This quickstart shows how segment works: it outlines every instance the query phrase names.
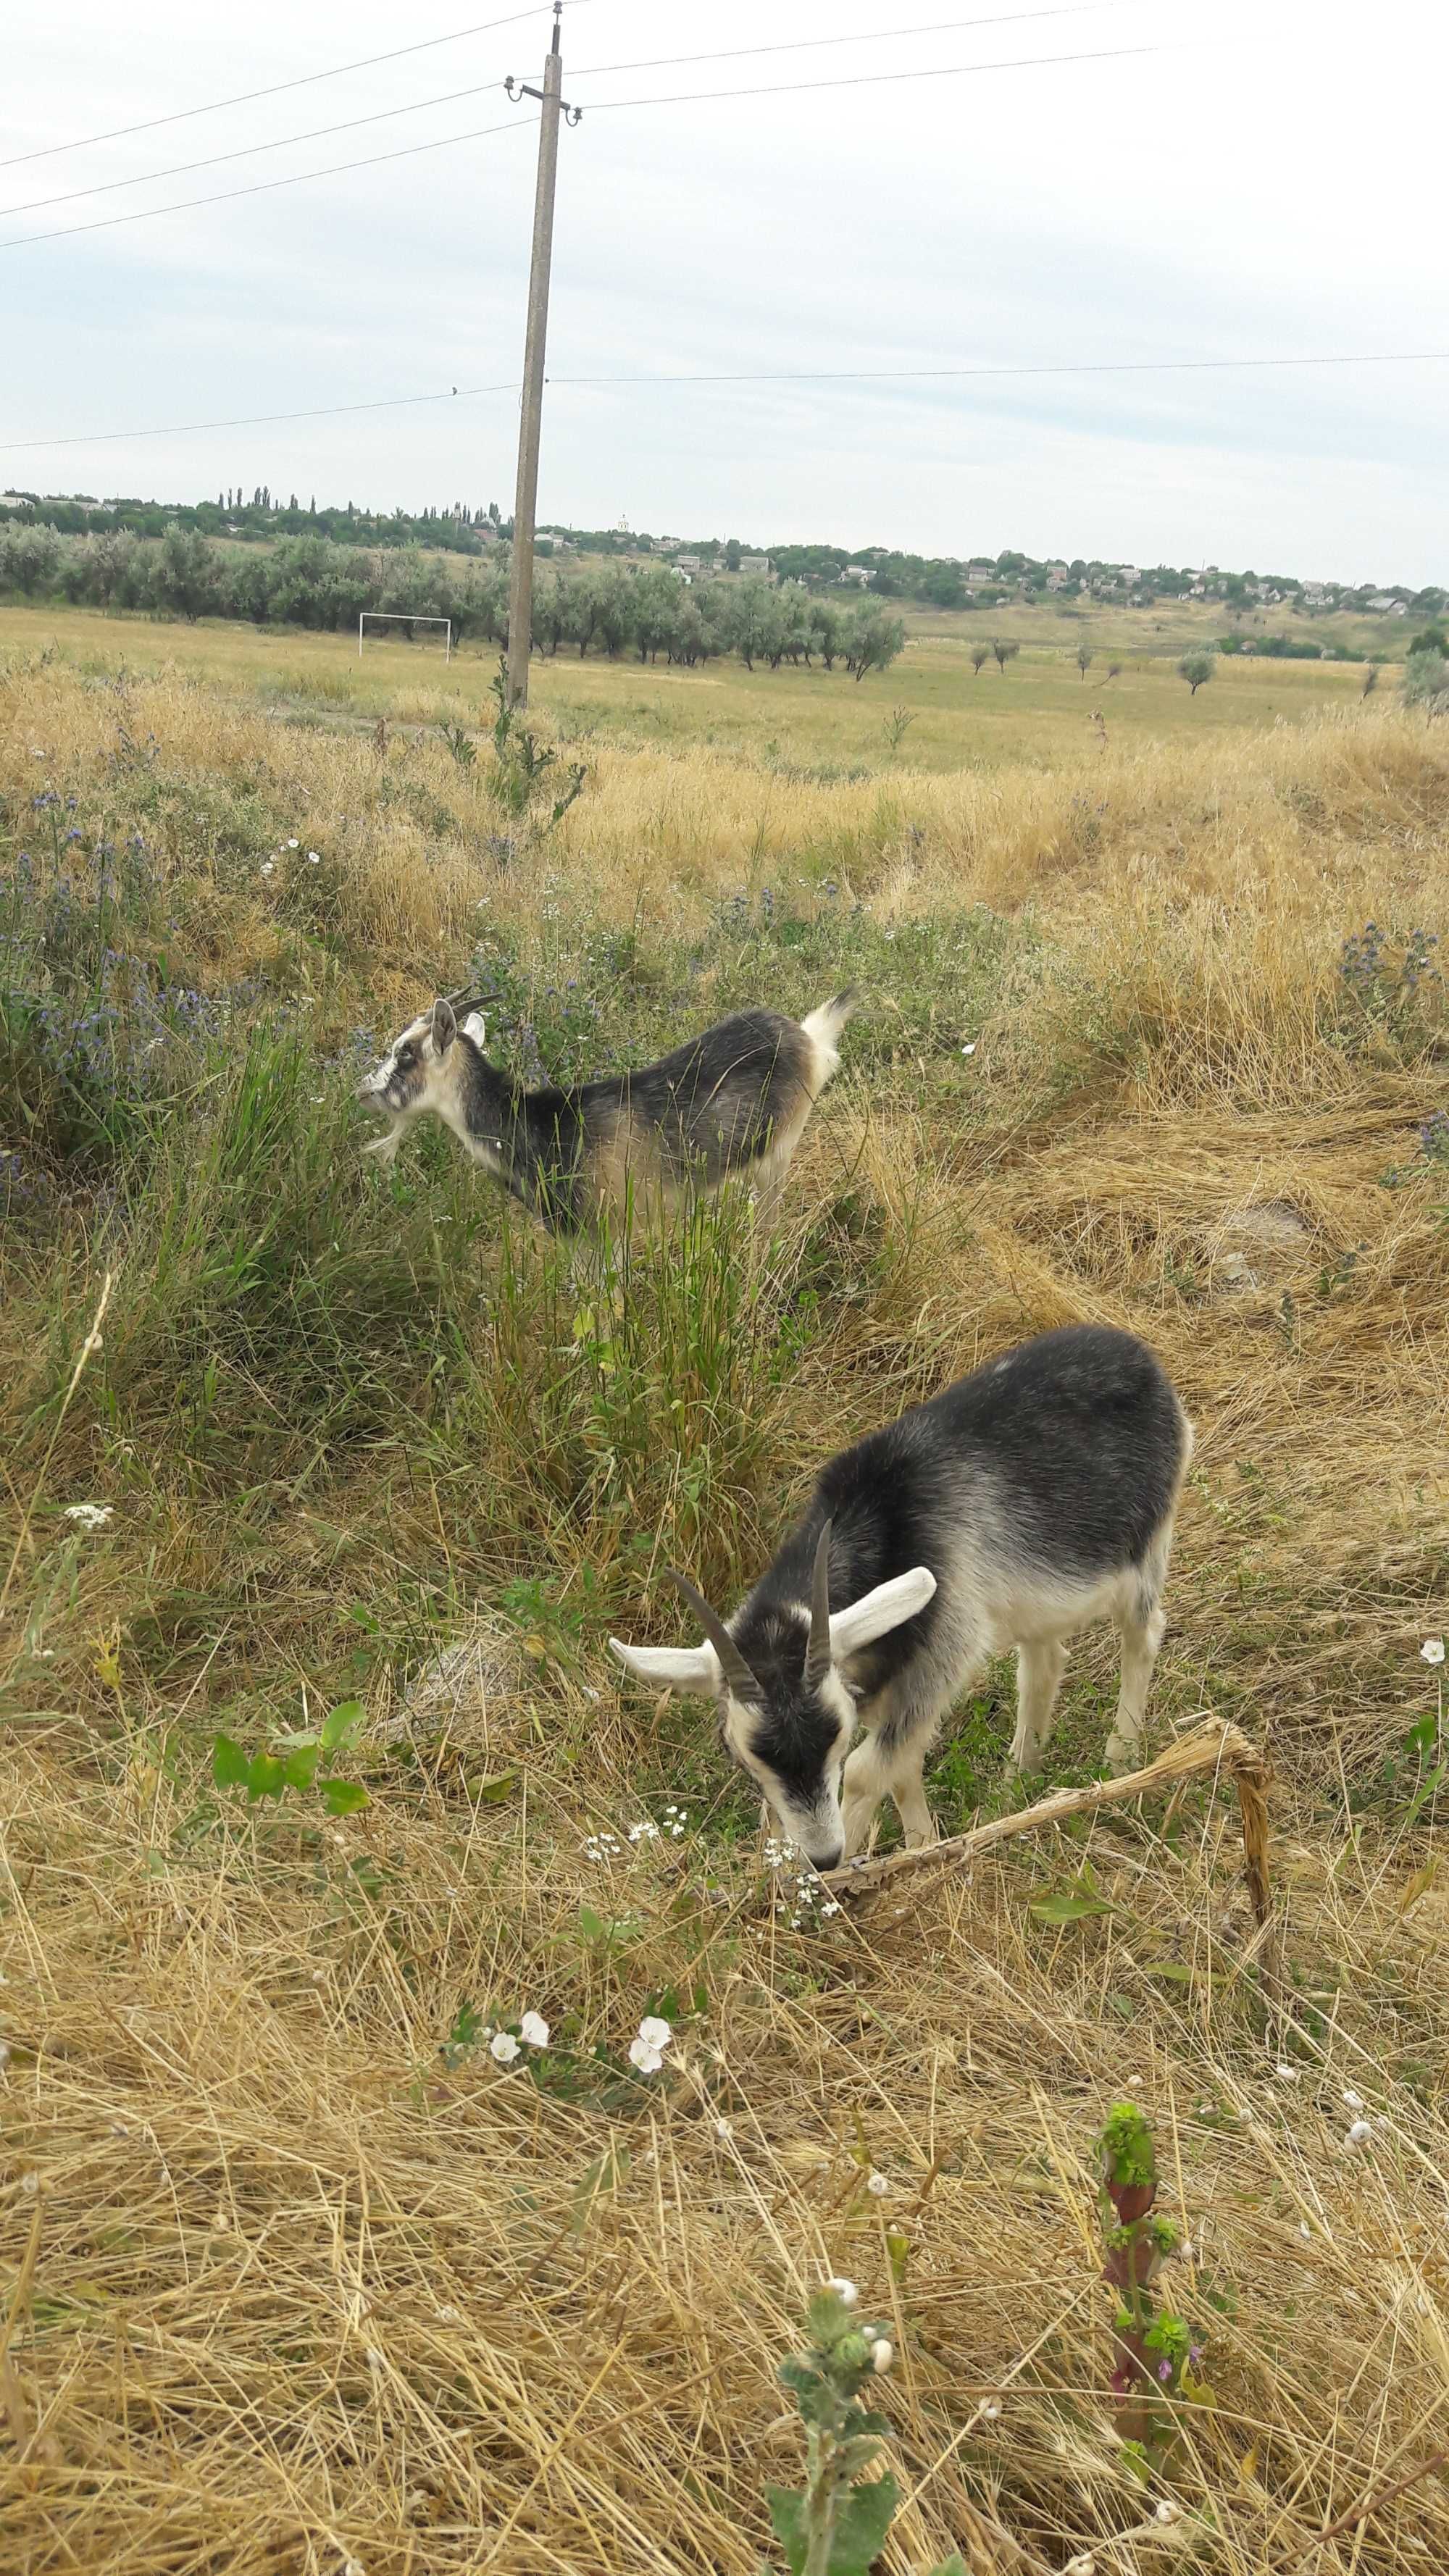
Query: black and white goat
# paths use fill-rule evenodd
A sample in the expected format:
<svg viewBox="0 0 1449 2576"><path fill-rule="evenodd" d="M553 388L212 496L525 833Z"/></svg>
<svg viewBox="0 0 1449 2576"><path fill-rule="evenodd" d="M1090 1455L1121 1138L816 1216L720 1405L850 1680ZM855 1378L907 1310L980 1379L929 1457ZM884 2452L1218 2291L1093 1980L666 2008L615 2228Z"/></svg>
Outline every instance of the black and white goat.
<svg viewBox="0 0 1449 2576"><path fill-rule="evenodd" d="M892 1796L911 1846L933 1837L922 1772L941 1715L996 1653L1016 1648L1019 1692L1012 1760L1022 1772L1039 1767L1067 1658L1063 1640L1091 1622L1113 1620L1121 1638L1121 1693L1105 1757L1119 1771L1136 1761L1150 1679L1165 1626L1162 1604L1174 1519L1192 1449L1191 1425L1158 1360L1141 1342L1117 1330L1082 1325L1048 1333L993 1361L827 1463L806 1513L728 1624L682 1576L674 1575L708 1641L698 1649L638 1648L610 1639L611 1651L642 1681L715 1696L724 1747L758 1785L785 1835L821 1870L861 1851L882 1796Z"/></svg>
<svg viewBox="0 0 1449 2576"><path fill-rule="evenodd" d="M463 1010L463 996L441 999L406 1028L358 1095L390 1118L390 1128L367 1149L390 1159L411 1119L431 1111L451 1129L471 1156L556 1232L571 1232L603 1211L673 1196L689 1186L713 1192L732 1176L743 1176L766 1203L777 1194L816 1099L839 1067L837 1040L856 1003L847 990L798 1021L764 1007L735 1013L650 1066L572 1087L525 1090L488 1061L486 1027L481 1009Z"/></svg>

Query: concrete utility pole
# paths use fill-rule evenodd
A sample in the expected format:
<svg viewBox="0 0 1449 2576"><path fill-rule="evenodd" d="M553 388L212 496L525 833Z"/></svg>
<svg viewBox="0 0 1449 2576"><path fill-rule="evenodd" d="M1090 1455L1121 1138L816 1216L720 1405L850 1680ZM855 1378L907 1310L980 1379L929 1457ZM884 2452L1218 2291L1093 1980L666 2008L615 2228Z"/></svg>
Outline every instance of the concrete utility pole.
<svg viewBox="0 0 1449 2576"><path fill-rule="evenodd" d="M545 61L542 91L509 78L505 85L510 98L533 97L542 101L511 561L508 643L508 696L511 707L525 707L528 697L536 507L560 112L576 127L583 111L567 107L561 98L562 70L560 46L561 0L555 0L552 45Z"/></svg>

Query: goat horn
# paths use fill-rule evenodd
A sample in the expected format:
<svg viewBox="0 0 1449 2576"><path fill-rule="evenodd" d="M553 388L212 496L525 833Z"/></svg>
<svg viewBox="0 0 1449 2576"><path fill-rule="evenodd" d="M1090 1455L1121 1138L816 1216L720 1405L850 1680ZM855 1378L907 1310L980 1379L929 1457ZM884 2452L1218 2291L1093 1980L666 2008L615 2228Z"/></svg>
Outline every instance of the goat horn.
<svg viewBox="0 0 1449 2576"><path fill-rule="evenodd" d="M493 1001L500 998L497 988L481 992L472 990L467 985L443 997L455 1011L472 1008L483 1003Z"/></svg>
<svg viewBox="0 0 1449 2576"><path fill-rule="evenodd" d="M832 1666L829 1596L829 1555L833 1521L827 1519L821 1531L816 1550L813 1573L810 1629L805 1662L805 1678L807 1686L817 1688L829 1674Z"/></svg>
<svg viewBox="0 0 1449 2576"><path fill-rule="evenodd" d="M723 1621L690 1581L675 1569L665 1569L666 1576L684 1596L719 1660L725 1680L737 1696L757 1705L760 1698L760 1685Z"/></svg>

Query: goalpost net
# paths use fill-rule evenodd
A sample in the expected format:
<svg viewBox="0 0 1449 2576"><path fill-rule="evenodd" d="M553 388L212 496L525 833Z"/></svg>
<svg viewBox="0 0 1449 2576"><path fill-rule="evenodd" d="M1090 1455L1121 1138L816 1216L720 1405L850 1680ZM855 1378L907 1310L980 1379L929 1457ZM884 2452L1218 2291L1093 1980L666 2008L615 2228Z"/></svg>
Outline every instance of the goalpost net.
<svg viewBox="0 0 1449 2576"><path fill-rule="evenodd" d="M361 612L358 620L359 659L362 655L365 629L371 623L405 623L412 629L419 627L442 627L445 631L445 662L451 661L451 618L418 615L408 612Z"/></svg>

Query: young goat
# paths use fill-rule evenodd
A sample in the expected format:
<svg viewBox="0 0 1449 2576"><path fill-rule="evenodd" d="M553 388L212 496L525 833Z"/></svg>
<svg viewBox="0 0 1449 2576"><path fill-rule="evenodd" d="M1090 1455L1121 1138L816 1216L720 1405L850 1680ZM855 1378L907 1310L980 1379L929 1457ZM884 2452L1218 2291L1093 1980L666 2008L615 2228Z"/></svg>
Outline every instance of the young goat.
<svg viewBox="0 0 1449 2576"><path fill-rule="evenodd" d="M993 1361L827 1463L805 1516L728 1625L681 1575L672 1574L709 1642L697 1649L637 1648L609 1640L617 1659L646 1683L715 1696L724 1747L760 1787L782 1830L822 1870L863 1849L880 1798L894 1798L909 1846L932 1839L922 1768L942 1713L997 1652L1017 1649L1019 1706L1011 1759L1022 1772L1039 1766L1067 1658L1063 1639L1094 1621L1112 1619L1121 1637L1121 1694L1105 1757L1121 1770L1138 1756L1148 1687L1165 1624L1161 1605L1175 1514L1192 1449L1192 1428L1161 1366L1147 1347L1123 1332L1086 1325L1048 1333ZM866 1734L851 1752L857 1718Z"/></svg>
<svg viewBox="0 0 1449 2576"><path fill-rule="evenodd" d="M442 1119L477 1161L556 1232L571 1232L605 1207L672 1196L690 1185L712 1192L733 1175L746 1175L767 1202L777 1194L817 1096L838 1069L837 1041L857 998L847 990L798 1022L764 1007L733 1014L651 1066L573 1087L526 1091L491 1064L483 1051L486 1032L481 1010L459 1020L463 996L439 1000L403 1032L358 1096L390 1115L390 1130L366 1149L391 1159L409 1120L429 1110Z"/></svg>

